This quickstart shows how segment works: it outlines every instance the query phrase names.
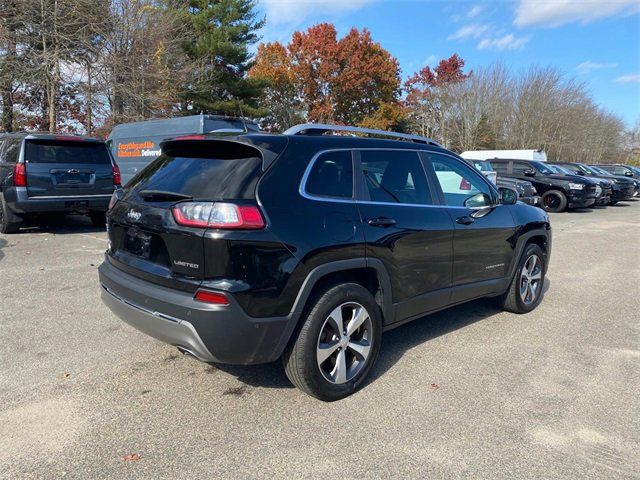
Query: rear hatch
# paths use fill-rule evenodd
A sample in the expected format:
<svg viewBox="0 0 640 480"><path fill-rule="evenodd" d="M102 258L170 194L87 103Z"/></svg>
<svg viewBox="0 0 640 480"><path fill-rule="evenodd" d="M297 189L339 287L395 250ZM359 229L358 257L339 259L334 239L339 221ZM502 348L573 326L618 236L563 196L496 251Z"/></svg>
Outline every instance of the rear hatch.
<svg viewBox="0 0 640 480"><path fill-rule="evenodd" d="M162 154L127 184L122 200L118 201L109 213L110 256L115 266L131 274L152 282L186 291L195 291L205 276L204 236L209 227L208 220L213 217L211 205L240 206L257 209L255 192L257 183L263 171L261 150L249 145L225 140L175 140L164 145ZM221 248L226 242L221 238Z"/></svg>
<svg viewBox="0 0 640 480"><path fill-rule="evenodd" d="M71 137L63 139L25 139L24 157L26 166L27 190L29 197L71 197L101 195L110 195L114 188L114 176L112 163L106 145L102 142Z"/></svg>

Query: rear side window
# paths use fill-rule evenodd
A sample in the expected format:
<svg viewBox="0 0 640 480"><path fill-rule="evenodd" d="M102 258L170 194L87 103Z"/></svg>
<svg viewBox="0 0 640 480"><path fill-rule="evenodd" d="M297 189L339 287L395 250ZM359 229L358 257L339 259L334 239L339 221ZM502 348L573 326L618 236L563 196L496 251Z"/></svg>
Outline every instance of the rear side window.
<svg viewBox="0 0 640 480"><path fill-rule="evenodd" d="M366 150L360 152L362 173L367 190L371 201L378 202L424 205L432 204L431 194L423 167L417 152L403 151Z"/></svg>
<svg viewBox="0 0 640 480"><path fill-rule="evenodd" d="M200 156L197 152L185 150L182 156L175 152L164 153L145 168L132 179L129 184L134 191L151 190L175 193L189 196L196 200L251 199L255 198L255 191L257 182L262 172L262 159L258 157L228 158L221 159L213 157L209 151L207 156Z"/></svg>
<svg viewBox="0 0 640 480"><path fill-rule="evenodd" d="M18 162L21 145L22 144L20 140L12 139L7 139L5 143L5 150L3 156L5 162L10 163L14 163Z"/></svg>
<svg viewBox="0 0 640 480"><path fill-rule="evenodd" d="M305 189L308 194L330 197L343 198L353 198L353 176L352 155L351 151L335 151L322 154L315 161L307 179Z"/></svg>
<svg viewBox="0 0 640 480"><path fill-rule="evenodd" d="M111 164L110 158L105 144L93 142L73 141L43 140L27 140L25 148L25 159L27 163L68 164Z"/></svg>

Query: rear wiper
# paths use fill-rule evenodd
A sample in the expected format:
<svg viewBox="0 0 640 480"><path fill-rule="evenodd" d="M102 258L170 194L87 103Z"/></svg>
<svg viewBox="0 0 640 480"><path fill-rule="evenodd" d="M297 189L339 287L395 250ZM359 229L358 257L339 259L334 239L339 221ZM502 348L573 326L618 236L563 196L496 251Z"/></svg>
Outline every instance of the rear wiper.
<svg viewBox="0 0 640 480"><path fill-rule="evenodd" d="M138 193L143 199L148 200L168 200L166 201L175 200L190 200L194 197L191 196L174 192L165 191L157 190L143 190Z"/></svg>

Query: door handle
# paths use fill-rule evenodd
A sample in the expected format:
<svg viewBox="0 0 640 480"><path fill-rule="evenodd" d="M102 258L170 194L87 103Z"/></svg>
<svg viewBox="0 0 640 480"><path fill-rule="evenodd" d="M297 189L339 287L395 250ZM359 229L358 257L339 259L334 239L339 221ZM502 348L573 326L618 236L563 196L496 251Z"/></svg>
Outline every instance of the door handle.
<svg viewBox="0 0 640 480"><path fill-rule="evenodd" d="M474 218L468 215L464 215L466 216L459 217L456 219L456 223L464 225L469 225L475 222Z"/></svg>
<svg viewBox="0 0 640 480"><path fill-rule="evenodd" d="M368 219L368 224L375 227L384 227L384 228L392 226L396 224L396 221L393 219L385 217L380 217L378 218L373 218L369 220Z"/></svg>

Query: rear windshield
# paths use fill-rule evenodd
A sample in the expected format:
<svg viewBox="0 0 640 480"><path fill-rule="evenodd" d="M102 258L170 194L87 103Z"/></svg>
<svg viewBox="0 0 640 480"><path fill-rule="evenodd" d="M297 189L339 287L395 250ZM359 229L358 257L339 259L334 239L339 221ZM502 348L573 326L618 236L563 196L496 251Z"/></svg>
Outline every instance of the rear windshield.
<svg viewBox="0 0 640 480"><path fill-rule="evenodd" d="M164 153L144 169L129 182L133 191L138 193L144 190L151 190L175 193L187 195L196 199L255 199L255 187L262 171L262 158L252 157L233 159L226 159L174 156L168 153Z"/></svg>
<svg viewBox="0 0 640 480"><path fill-rule="evenodd" d="M105 144L92 142L48 140L27 140L25 148L25 159L27 163L70 164L110 164L111 162L109 154Z"/></svg>

